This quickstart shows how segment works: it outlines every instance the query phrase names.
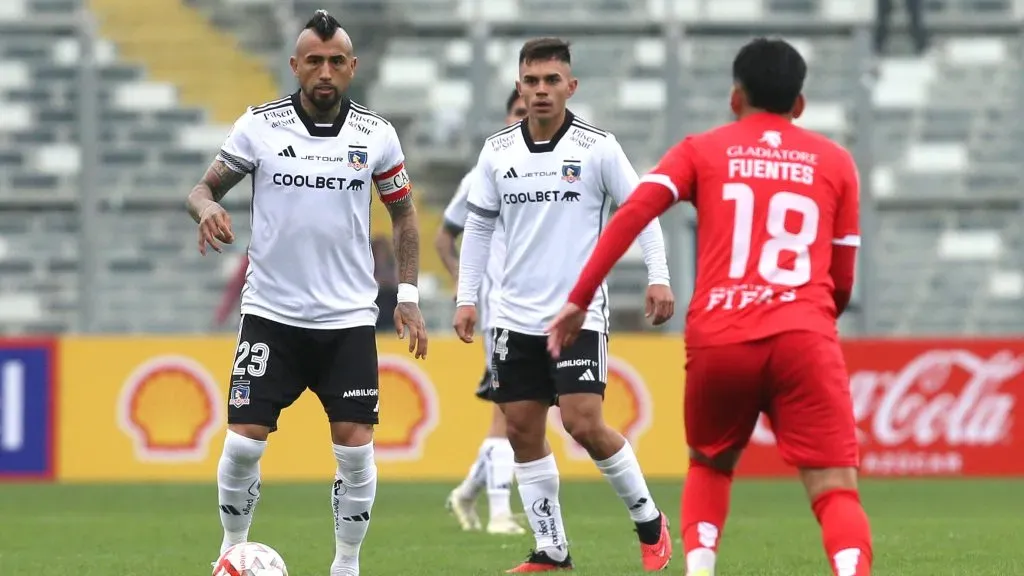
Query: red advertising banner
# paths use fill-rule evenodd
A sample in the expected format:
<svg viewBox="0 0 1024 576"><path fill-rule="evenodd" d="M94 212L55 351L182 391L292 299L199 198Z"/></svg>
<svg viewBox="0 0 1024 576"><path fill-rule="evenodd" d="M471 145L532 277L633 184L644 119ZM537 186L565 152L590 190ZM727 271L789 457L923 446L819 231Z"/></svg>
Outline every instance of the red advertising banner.
<svg viewBox="0 0 1024 576"><path fill-rule="evenodd" d="M861 473L867 476L1024 476L1024 340L957 340L888 340L843 342L860 441ZM790 475L794 473L778 456L767 419L763 414L737 472L750 476Z"/></svg>

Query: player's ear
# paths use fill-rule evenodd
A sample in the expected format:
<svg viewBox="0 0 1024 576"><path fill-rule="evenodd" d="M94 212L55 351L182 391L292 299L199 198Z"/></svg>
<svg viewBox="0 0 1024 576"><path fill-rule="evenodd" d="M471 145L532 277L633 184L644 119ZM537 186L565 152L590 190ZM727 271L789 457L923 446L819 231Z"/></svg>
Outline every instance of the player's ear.
<svg viewBox="0 0 1024 576"><path fill-rule="evenodd" d="M298 66L298 59L294 56L290 56L289 63L291 68L294 76L297 78L299 77Z"/></svg>
<svg viewBox="0 0 1024 576"><path fill-rule="evenodd" d="M805 109L806 103L805 96L801 93L797 98L794 104L792 112L792 119L798 119L802 114Z"/></svg>
<svg viewBox="0 0 1024 576"><path fill-rule="evenodd" d="M568 97L572 97L577 89L578 87L578 79L574 77L571 77L568 83Z"/></svg>
<svg viewBox="0 0 1024 576"><path fill-rule="evenodd" d="M358 57L354 56L353 55L351 59L350 72L350 77L354 77L358 66Z"/></svg>
<svg viewBox="0 0 1024 576"><path fill-rule="evenodd" d="M741 89L735 84L731 87L730 100L730 106L731 110L735 116L739 117L745 108L745 97Z"/></svg>

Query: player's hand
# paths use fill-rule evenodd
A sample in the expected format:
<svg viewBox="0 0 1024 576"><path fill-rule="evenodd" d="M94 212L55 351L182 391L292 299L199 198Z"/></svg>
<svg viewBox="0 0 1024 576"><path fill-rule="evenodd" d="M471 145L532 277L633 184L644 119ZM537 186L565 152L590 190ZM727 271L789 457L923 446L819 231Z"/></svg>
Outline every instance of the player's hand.
<svg viewBox="0 0 1024 576"><path fill-rule="evenodd" d="M646 318L653 318L653 325L657 326L662 324L669 320L674 314L674 297L670 287L666 285L657 284L653 284L648 287L646 295L645 314Z"/></svg>
<svg viewBox="0 0 1024 576"><path fill-rule="evenodd" d="M397 304L393 317L397 334L401 340L408 336L410 353L415 352L415 358L425 358L427 354L428 337L423 316L417 304L412 302L402 302Z"/></svg>
<svg viewBox="0 0 1024 576"><path fill-rule="evenodd" d="M207 245L220 254L222 249L218 241L227 244L233 243L234 235L231 226L231 218L225 209L217 203L212 203L203 210L198 227L198 242L200 254L205 256L207 252Z"/></svg>
<svg viewBox="0 0 1024 576"><path fill-rule="evenodd" d="M462 341L466 343L472 343L474 338L475 326L477 322L477 311L475 306L471 305L464 305L457 308L453 322L453 326L457 334Z"/></svg>
<svg viewBox="0 0 1024 576"><path fill-rule="evenodd" d="M562 348L570 346L576 339L586 319L586 310L582 309L573 303L567 303L548 327L548 350L553 358L558 358Z"/></svg>

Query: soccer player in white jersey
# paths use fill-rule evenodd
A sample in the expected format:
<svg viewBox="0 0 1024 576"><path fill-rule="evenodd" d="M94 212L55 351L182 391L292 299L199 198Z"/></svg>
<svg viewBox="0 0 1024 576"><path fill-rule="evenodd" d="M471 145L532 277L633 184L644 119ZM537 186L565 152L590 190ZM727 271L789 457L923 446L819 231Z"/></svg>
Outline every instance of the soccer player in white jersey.
<svg viewBox="0 0 1024 576"><path fill-rule="evenodd" d="M475 505L478 495L486 488L489 506L489 519L486 530L490 534L522 534L526 531L513 520L510 502L513 473L514 453L507 437L505 418L498 405L493 403L491 426L466 477L449 495L447 505L459 522L463 530L480 530L481 524ZM463 232L468 215L468 198L470 186L476 174L471 170L462 180L455 194L444 211L444 218L435 240L437 251L447 269L457 284L459 263L456 241ZM500 294L500 278L502 271L505 249L502 230L496 227L486 271L481 284L479 323L485 331L492 327L493 312ZM489 402L494 372L490 367L491 339L485 339L485 369L476 391L476 397ZM506 124L512 124L525 117L527 110L518 90L513 89L506 102Z"/></svg>
<svg viewBox="0 0 1024 576"><path fill-rule="evenodd" d="M291 66L301 88L289 97L245 110L234 126L208 172L188 197L188 210L199 226L199 252L234 241L229 218L218 201L248 173L253 179L252 234L248 249L249 267L241 298L241 321L228 398L228 429L218 469L219 510L224 533L220 551L246 540L254 510L260 498L260 461L280 414L308 388L318 396L328 417L337 467L331 494L336 550L330 576L350 576L359 574L359 550L368 529L377 483L372 430L378 422L378 378L375 334L377 289L369 235L372 184L391 215L401 282L395 318L397 331L409 339L409 351L419 359L427 354L427 339L417 293L419 231L402 149L394 128L385 119L344 96L358 65L349 37L332 16L318 10L298 37Z"/></svg>
<svg viewBox="0 0 1024 576"><path fill-rule="evenodd" d="M670 562L672 544L665 515L657 508L629 442L603 421L602 404L607 375L608 300L605 290L595 299L582 334L557 362L547 353L545 333L597 242L612 201L622 205L640 180L613 135L577 118L565 105L578 86L571 70L569 45L559 39L547 38L528 41L520 50L518 89L528 108L528 118L489 137L479 157L475 181L470 185L467 220L460 263L455 328L461 339L471 343L477 319L479 289L497 220L505 229L506 254L500 301L494 317L492 363L496 370L497 386L491 392L505 414L509 439L515 452L514 475L537 545L526 560L509 572L536 572L572 568L560 510L558 468L545 438L547 409L557 402L565 430L585 449L625 504L638 532L644 570L661 570ZM658 325L672 316L674 308L660 224L655 221L638 238L648 270L647 312Z"/></svg>

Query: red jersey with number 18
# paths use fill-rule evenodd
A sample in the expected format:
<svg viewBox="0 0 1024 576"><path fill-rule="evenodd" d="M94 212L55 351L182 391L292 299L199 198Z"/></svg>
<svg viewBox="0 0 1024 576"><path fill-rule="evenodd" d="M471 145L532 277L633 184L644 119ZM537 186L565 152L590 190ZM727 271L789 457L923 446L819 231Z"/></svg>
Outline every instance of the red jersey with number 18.
<svg viewBox="0 0 1024 576"><path fill-rule="evenodd" d="M856 166L850 154L841 146L820 135L801 128L782 116L761 113L684 140L665 155L659 165L641 180L668 187L678 201L691 201L697 209L697 278L687 318L687 345L695 347L719 345L755 340L788 331L804 330L837 336L833 246L859 246L859 184Z"/></svg>

